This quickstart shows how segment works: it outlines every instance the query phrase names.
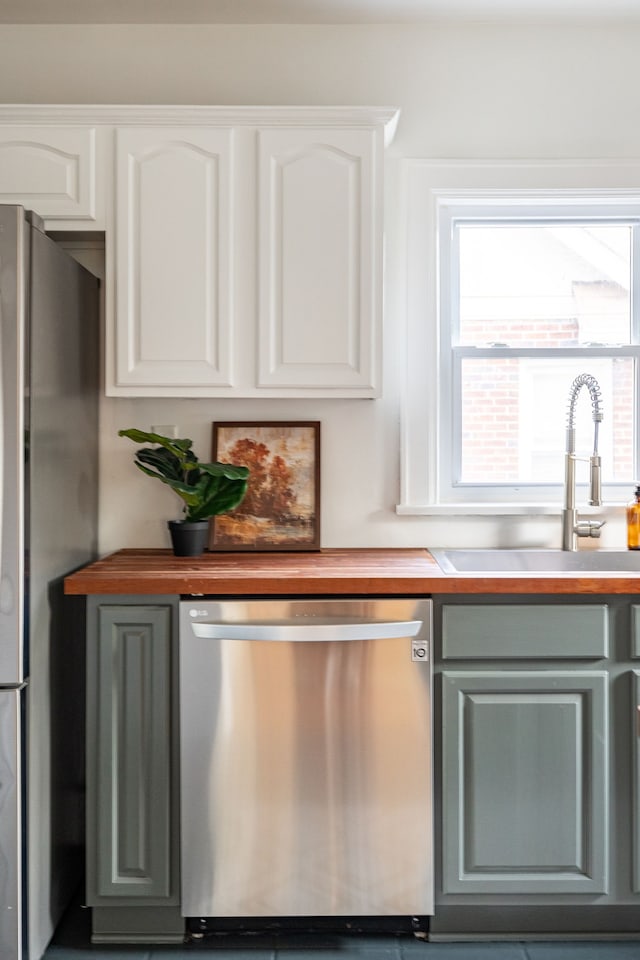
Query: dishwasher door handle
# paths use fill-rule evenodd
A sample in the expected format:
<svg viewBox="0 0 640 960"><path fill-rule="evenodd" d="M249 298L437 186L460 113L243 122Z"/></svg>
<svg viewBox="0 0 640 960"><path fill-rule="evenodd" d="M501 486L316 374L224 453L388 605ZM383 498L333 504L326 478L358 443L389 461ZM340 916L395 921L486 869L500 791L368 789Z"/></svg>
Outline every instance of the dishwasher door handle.
<svg viewBox="0 0 640 960"><path fill-rule="evenodd" d="M199 638L274 641L294 641L298 642L313 641L341 641L386 639L417 636L423 625L421 620L404 621L350 622L328 620L324 622L278 624L206 622L195 622L191 624L194 635Z"/></svg>

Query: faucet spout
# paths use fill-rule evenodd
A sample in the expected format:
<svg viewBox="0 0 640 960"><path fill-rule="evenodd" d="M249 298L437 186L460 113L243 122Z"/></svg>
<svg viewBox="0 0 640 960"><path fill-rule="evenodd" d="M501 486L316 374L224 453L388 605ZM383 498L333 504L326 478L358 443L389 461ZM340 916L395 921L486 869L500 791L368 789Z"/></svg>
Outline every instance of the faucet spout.
<svg viewBox="0 0 640 960"><path fill-rule="evenodd" d="M578 537L599 537L604 521L579 520L576 507L575 482L575 466L578 459L575 450L575 413L577 400L582 387L587 387L591 400L594 428L593 451L589 458L590 468L590 482L589 505L598 506L602 505L601 482L601 459L598 453L599 425L603 419L600 387L595 377L586 372L576 377L570 388L566 436L565 465L565 478L562 549L573 551L578 549Z"/></svg>

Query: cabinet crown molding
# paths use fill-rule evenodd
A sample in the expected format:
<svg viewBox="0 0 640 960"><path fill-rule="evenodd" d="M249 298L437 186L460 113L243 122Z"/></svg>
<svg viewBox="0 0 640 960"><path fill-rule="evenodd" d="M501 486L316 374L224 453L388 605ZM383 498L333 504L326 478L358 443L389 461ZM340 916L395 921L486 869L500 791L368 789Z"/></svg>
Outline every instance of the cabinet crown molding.
<svg viewBox="0 0 640 960"><path fill-rule="evenodd" d="M31 124L135 125L139 126L169 123L173 125L278 126L293 124L297 126L364 126L379 125L384 127L386 146L393 140L400 112L396 107L354 106L248 106L176 105L85 104L4 104L0 106L0 123Z"/></svg>

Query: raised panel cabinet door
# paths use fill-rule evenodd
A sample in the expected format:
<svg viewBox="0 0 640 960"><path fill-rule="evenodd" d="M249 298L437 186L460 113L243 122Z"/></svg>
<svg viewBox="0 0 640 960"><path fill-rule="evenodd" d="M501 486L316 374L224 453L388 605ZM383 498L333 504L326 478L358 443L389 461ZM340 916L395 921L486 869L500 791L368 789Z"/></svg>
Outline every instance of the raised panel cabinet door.
<svg viewBox="0 0 640 960"><path fill-rule="evenodd" d="M24 125L0 125L0 204L20 204L47 220L95 219L96 197L96 129L92 127L67 127L55 125L41 127Z"/></svg>
<svg viewBox="0 0 640 960"><path fill-rule="evenodd" d="M602 894L607 892L608 780L607 749L607 674L602 671L574 671L461 672L443 672L443 765L442 778L443 894Z"/></svg>
<svg viewBox="0 0 640 960"><path fill-rule="evenodd" d="M87 813L87 895L89 904L101 904L107 898L141 899L157 903L176 902L176 857L173 800L174 753L172 719L172 605L115 605L99 605L95 612L95 637L89 634L88 655Z"/></svg>
<svg viewBox="0 0 640 960"><path fill-rule="evenodd" d="M633 852L632 889L635 894L640 893L640 670L632 670L631 675L632 686L631 699L631 724L632 764L633 775L632 786L632 834Z"/></svg>
<svg viewBox="0 0 640 960"><path fill-rule="evenodd" d="M109 394L178 396L207 394L208 389L231 385L231 172L232 132L229 128L153 127L142 129L121 128L116 131L115 316L109 317L107 368Z"/></svg>
<svg viewBox="0 0 640 960"><path fill-rule="evenodd" d="M262 129L258 131L258 165L259 355L258 386L298 392L330 390L332 395L373 397L380 393L382 258L382 129L325 129L304 128Z"/></svg>

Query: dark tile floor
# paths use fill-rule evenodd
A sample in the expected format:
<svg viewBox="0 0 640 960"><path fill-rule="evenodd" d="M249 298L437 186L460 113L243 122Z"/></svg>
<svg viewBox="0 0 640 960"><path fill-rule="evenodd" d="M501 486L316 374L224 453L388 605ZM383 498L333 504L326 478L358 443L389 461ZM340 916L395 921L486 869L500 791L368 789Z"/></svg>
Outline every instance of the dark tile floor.
<svg viewBox="0 0 640 960"><path fill-rule="evenodd" d="M90 912L74 906L63 921L45 955L44 960L199 960L311 960L445 960L640 960L640 941L490 942L466 943L434 943L421 941L410 936L382 935L337 935L321 933L314 935L283 934L271 936L267 935L213 936L182 946L99 946L90 944Z"/></svg>

